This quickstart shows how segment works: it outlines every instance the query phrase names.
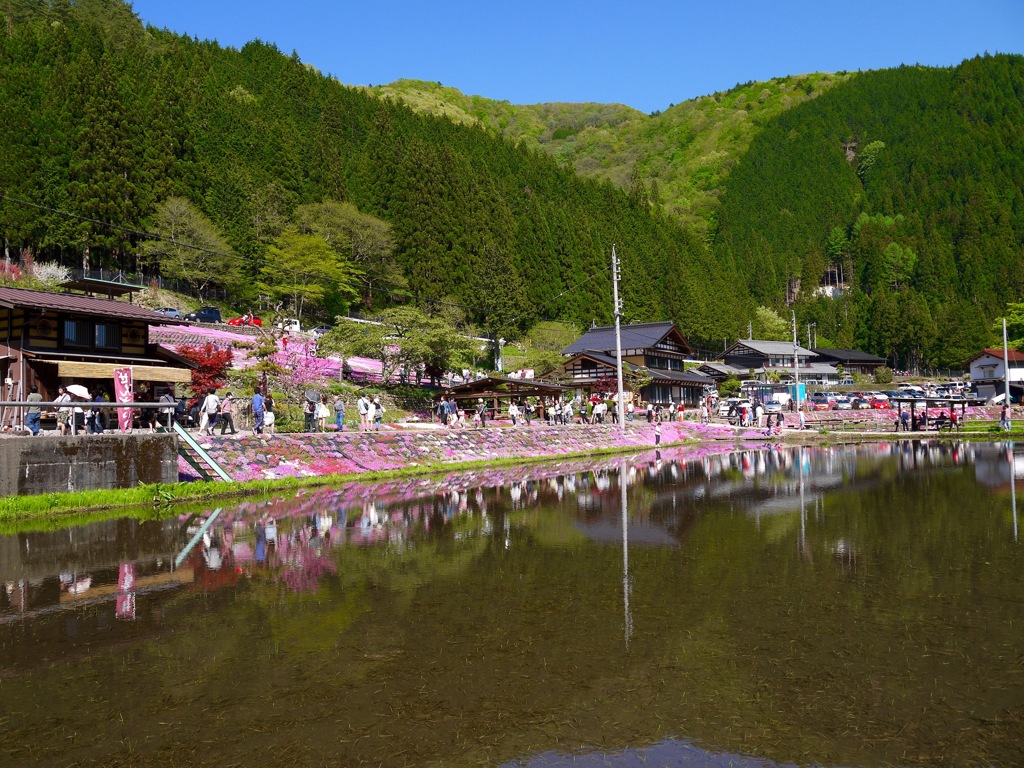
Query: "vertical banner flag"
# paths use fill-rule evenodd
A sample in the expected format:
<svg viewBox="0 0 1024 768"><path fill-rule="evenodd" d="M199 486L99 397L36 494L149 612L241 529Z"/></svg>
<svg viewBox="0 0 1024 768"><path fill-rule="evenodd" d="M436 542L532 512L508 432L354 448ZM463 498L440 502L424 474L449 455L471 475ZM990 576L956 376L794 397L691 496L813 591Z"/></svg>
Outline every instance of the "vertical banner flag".
<svg viewBox="0 0 1024 768"><path fill-rule="evenodd" d="M128 368L119 368L114 370L114 380L115 398L117 403L132 403L134 399L132 376L132 369ZM118 420L121 433L130 432L132 425L132 408L118 408Z"/></svg>

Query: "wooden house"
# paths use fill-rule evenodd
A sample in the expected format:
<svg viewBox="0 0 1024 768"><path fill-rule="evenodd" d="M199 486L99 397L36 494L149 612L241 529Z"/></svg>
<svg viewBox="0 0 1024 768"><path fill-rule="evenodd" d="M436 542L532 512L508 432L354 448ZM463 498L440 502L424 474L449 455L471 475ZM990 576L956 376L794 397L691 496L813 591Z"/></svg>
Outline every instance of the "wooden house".
<svg viewBox="0 0 1024 768"><path fill-rule="evenodd" d="M625 390L631 389L628 380L632 372L642 371L652 381L632 396L637 399L658 404L681 403L696 407L701 401L706 387L712 384L712 380L694 371L687 371L684 362L692 357L693 349L673 322L660 322L620 326L620 330ZM593 327L562 352L567 357L560 372L568 384L586 395L613 393L616 389L616 347L614 326Z"/></svg>
<svg viewBox="0 0 1024 768"><path fill-rule="evenodd" d="M161 389L171 389L175 383L189 383L194 364L149 340L149 326L181 322L129 302L72 293L59 293L0 286L0 371L3 375L5 400L24 400L34 383L45 401L55 400L58 385L83 384L93 391L101 390L113 396L113 370L130 366L137 389L144 383L151 394L157 395Z"/></svg>

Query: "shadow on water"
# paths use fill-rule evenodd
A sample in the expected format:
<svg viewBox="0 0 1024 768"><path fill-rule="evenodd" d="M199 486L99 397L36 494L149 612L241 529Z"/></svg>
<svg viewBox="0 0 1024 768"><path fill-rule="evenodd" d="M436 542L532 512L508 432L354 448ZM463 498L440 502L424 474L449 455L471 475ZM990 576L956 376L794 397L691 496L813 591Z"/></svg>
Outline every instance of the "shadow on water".
<svg viewBox="0 0 1024 768"><path fill-rule="evenodd" d="M309 492L157 521L115 520L64 530L0 535L0 765L164 765L261 764L585 766L1024 765L1024 586L1014 480L1024 467L1012 444L921 442L834 448L667 449L639 456L487 471Z"/></svg>

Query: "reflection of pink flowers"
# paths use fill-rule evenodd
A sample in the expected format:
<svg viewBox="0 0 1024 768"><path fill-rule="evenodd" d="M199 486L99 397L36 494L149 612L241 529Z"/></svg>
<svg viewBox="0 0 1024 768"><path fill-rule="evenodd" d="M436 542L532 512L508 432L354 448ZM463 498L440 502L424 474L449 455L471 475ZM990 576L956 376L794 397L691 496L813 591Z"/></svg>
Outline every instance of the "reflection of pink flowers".
<svg viewBox="0 0 1024 768"><path fill-rule="evenodd" d="M287 559L279 572L279 577L291 590L298 592L315 590L319 585L319 581L328 573L332 574L336 573L337 567L329 558L310 547L298 546L290 550Z"/></svg>

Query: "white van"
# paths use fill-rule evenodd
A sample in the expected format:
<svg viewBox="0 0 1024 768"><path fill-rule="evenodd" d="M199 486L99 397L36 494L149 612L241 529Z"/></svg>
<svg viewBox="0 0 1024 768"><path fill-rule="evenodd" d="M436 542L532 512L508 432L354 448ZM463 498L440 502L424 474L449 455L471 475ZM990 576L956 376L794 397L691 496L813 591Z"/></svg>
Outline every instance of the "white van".
<svg viewBox="0 0 1024 768"><path fill-rule="evenodd" d="M301 333L301 326L299 320L292 318L287 318L277 323L275 327L286 332L293 333Z"/></svg>

